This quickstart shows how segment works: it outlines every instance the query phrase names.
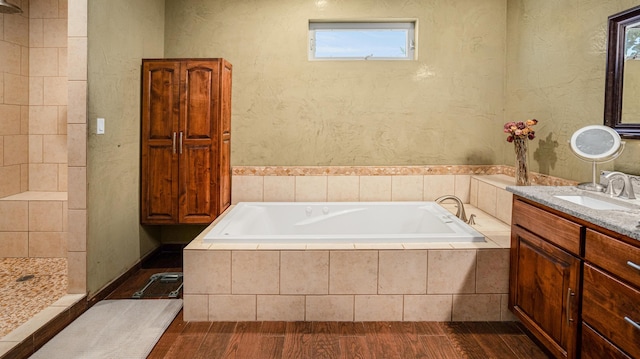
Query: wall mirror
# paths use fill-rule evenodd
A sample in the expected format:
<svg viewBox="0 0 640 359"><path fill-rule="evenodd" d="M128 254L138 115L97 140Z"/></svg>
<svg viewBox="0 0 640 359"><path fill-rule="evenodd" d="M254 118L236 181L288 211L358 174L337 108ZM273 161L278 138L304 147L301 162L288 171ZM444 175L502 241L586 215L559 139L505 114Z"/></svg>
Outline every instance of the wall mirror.
<svg viewBox="0 0 640 359"><path fill-rule="evenodd" d="M640 6L613 15L608 18L608 39L604 124L616 130L622 137L640 139Z"/></svg>

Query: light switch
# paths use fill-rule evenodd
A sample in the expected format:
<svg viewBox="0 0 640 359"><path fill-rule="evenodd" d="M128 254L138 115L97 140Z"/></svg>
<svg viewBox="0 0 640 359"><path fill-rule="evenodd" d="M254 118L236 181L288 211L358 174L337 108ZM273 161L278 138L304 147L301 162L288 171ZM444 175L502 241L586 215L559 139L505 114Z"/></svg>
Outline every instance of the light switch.
<svg viewBox="0 0 640 359"><path fill-rule="evenodd" d="M105 119L103 118L97 118L97 121L96 134L104 134L105 132Z"/></svg>

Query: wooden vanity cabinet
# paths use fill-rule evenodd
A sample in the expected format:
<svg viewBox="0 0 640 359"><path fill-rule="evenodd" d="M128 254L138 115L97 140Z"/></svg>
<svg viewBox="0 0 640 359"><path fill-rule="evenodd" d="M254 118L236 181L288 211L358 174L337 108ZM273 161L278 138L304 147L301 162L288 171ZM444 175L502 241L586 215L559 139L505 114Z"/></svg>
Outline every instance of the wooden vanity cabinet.
<svg viewBox="0 0 640 359"><path fill-rule="evenodd" d="M142 63L141 150L141 224L209 224L231 204L231 188L230 149L231 81L232 65L224 59L145 59Z"/></svg>
<svg viewBox="0 0 640 359"><path fill-rule="evenodd" d="M559 246L561 244L572 249L579 248L581 227L565 219L518 200L514 200L512 221L509 307L537 339L557 358L577 358L578 314L581 260L575 253Z"/></svg>
<svg viewBox="0 0 640 359"><path fill-rule="evenodd" d="M509 307L537 339L557 358L640 358L640 241L613 232L588 222L524 199L514 195L512 222Z"/></svg>

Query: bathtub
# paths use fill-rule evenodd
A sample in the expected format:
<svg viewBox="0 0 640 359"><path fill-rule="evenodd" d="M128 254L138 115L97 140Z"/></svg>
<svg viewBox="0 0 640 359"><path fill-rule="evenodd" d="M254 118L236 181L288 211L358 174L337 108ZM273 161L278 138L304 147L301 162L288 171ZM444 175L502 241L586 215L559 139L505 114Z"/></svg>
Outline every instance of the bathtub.
<svg viewBox="0 0 640 359"><path fill-rule="evenodd" d="M433 202L241 202L234 206L203 238L204 243L250 243L271 244L294 243L408 243L441 242L485 242L484 236L441 206Z"/></svg>

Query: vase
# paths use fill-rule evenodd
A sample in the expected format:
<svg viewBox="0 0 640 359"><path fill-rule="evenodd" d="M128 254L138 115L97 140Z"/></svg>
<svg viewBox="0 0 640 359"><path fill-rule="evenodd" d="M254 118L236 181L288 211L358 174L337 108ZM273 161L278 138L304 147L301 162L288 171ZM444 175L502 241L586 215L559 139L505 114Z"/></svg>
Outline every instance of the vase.
<svg viewBox="0 0 640 359"><path fill-rule="evenodd" d="M527 138L514 138L515 154L515 170L516 186L526 186L530 185L529 178L528 167L527 144Z"/></svg>

